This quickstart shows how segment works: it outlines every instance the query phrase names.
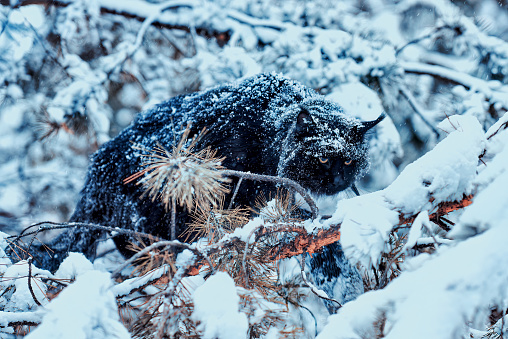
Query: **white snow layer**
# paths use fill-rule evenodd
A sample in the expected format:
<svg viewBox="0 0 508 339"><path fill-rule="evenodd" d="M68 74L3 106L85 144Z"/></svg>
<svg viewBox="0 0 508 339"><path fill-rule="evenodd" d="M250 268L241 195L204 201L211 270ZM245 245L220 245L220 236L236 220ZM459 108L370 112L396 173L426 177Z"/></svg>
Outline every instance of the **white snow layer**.
<svg viewBox="0 0 508 339"><path fill-rule="evenodd" d="M71 252L68 256L60 265L58 269L55 273L55 278L66 279L74 279L78 276L83 274L88 271L93 270L93 264L86 258L84 254Z"/></svg>
<svg viewBox="0 0 508 339"><path fill-rule="evenodd" d="M464 321L472 321L473 325L485 320L490 311L484 307L488 303L501 303L506 297L506 282L508 278L508 246L508 220L497 220L501 227L490 230L476 237L466 240L423 263L422 267L413 271L406 271L382 290L368 292L341 308L337 314L330 317L328 323L317 338L354 338L377 337L373 324L386 316L385 338L407 338L409 333L412 339L425 338L461 338L465 331Z"/></svg>
<svg viewBox="0 0 508 339"><path fill-rule="evenodd" d="M453 238L466 238L485 231L490 228L503 226L499 222L499 220L508 220L508 193L508 146L508 134L507 130L499 130L502 124L506 123L508 119L508 112L500 120L487 131L486 135L491 137L488 142L485 157L486 165L481 164L479 169L481 170L475 181L479 193L475 194L474 202L471 206L467 208L461 216L460 221L452 230L448 235ZM498 129L499 133L493 135Z"/></svg>
<svg viewBox="0 0 508 339"><path fill-rule="evenodd" d="M226 338L247 338L248 322L245 314L239 312L239 303L240 299L236 291L236 287L232 278L227 273L219 272L208 279L203 285L197 288L193 296L194 306L193 319L200 322L198 328L203 334L203 338Z"/></svg>
<svg viewBox="0 0 508 339"><path fill-rule="evenodd" d="M47 312L44 316L41 324L25 338L30 339L45 339L49 338L56 339L62 338L87 339L115 338L119 339L130 338L129 334L119 319L115 297L111 291L112 282L109 273L92 270L79 275L75 283L66 288L53 300L46 307Z"/></svg>
<svg viewBox="0 0 508 339"><path fill-rule="evenodd" d="M31 266L26 260L22 260L7 268L0 282L0 286L4 291L10 286L15 287L15 291L8 303L4 306L3 310L8 311L25 311L36 307L36 303L29 288L29 272L31 273L30 284L37 300L43 305L47 303L45 295L47 288L45 284L39 279L42 277L52 277L51 272L37 268L32 264Z"/></svg>
<svg viewBox="0 0 508 339"><path fill-rule="evenodd" d="M341 242L346 255L353 263L360 263L365 267L376 265L385 247L392 228L399 223L399 212L408 215L413 215L421 211L430 211L443 201L450 201L461 200L464 194L471 194L478 164L478 158L485 148L486 140L481 126L475 117L467 116L453 116L441 123L439 127L450 134L424 156L407 166L395 181L384 190L338 202L336 213L327 221L327 225L341 223Z"/></svg>

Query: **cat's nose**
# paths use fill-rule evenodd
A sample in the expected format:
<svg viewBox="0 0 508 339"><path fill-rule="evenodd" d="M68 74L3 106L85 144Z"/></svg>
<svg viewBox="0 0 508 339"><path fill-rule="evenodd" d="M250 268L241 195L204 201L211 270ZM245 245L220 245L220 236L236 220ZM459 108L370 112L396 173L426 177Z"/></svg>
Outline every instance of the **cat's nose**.
<svg viewBox="0 0 508 339"><path fill-rule="evenodd" d="M340 176L335 176L333 183L333 185L336 191L341 191L347 188L348 186L348 185L344 179Z"/></svg>

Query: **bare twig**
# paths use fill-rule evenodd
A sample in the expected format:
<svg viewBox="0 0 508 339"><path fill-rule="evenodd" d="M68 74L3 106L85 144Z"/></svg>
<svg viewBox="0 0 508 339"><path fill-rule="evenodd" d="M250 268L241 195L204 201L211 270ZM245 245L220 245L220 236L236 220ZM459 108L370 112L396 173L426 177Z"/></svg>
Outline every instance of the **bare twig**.
<svg viewBox="0 0 508 339"><path fill-rule="evenodd" d="M401 86L400 88L399 86L399 91L406 99L414 111L421 119L432 131L436 136L436 138L439 138L439 132L427 119L423 114L422 110L421 108L412 95L409 91Z"/></svg>
<svg viewBox="0 0 508 339"><path fill-rule="evenodd" d="M37 223L33 224L24 229L19 235L15 235L7 237L6 239L10 239L15 238L14 242L15 241L19 240L23 237L31 235L36 235L41 232L51 230L72 228L75 227L87 228L96 229L104 231L115 232L121 234L129 235L133 237L149 238L154 239L158 241L162 239L153 235L149 234L126 229L101 225L92 223L78 222L64 222L62 223L47 221ZM25 233L24 232L29 229L34 227L38 227L37 230Z"/></svg>
<svg viewBox="0 0 508 339"><path fill-rule="evenodd" d="M454 29L448 25L444 25L442 26L436 27L430 32L429 33L422 36L416 38L408 42L401 47L396 49L395 54L397 56L407 47L413 44L415 44L427 39L432 38L434 35L442 30L447 29Z"/></svg>
<svg viewBox="0 0 508 339"><path fill-rule="evenodd" d="M171 236L170 240L176 240L176 200L174 197L171 201L171 206L172 204L171 211Z"/></svg>
<svg viewBox="0 0 508 339"><path fill-rule="evenodd" d="M252 180L270 182L282 185L300 194L304 199L310 207L313 219L317 218L319 214L319 211L313 199L302 186L295 181L288 178L266 175L257 174L239 171L233 170L223 170L222 173L226 176L235 176L240 178L244 178Z"/></svg>
<svg viewBox="0 0 508 339"><path fill-rule="evenodd" d="M28 266L28 277L27 281L28 285L28 288L34 301L38 306L42 306L42 305L38 300L36 297L31 284L32 274L32 258L28 258L28 262L27 260Z"/></svg>
<svg viewBox="0 0 508 339"><path fill-rule="evenodd" d="M243 177L240 177L238 182L237 183L233 194L229 204L228 209L232 209L234 202L235 199L240 187L243 180Z"/></svg>

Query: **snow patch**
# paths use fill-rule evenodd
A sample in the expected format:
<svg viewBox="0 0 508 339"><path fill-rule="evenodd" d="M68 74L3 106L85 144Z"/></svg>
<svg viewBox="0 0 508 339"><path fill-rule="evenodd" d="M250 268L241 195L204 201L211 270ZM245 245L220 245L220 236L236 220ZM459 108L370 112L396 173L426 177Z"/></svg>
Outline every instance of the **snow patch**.
<svg viewBox="0 0 508 339"><path fill-rule="evenodd" d="M47 311L40 325L25 338L30 339L45 339L49 338L60 339L68 338L81 339L106 339L110 338L121 339L131 338L129 334L120 321L115 297L111 290L112 283L109 272L89 271L77 277L77 281L65 289L46 307Z"/></svg>
<svg viewBox="0 0 508 339"><path fill-rule="evenodd" d="M218 338L247 338L248 323L246 315L239 312L239 303L240 299L236 291L236 287L232 278L226 273L222 272L218 272L207 280L204 284L197 289L193 295L194 305L193 319L200 322L198 328L203 334L203 338L207 338L211 339Z"/></svg>
<svg viewBox="0 0 508 339"><path fill-rule="evenodd" d="M93 269L93 264L81 253L77 253L71 252L68 256L60 265L58 269L55 273L55 277L59 279L74 279L79 276Z"/></svg>
<svg viewBox="0 0 508 339"><path fill-rule="evenodd" d="M405 271L382 290L368 292L342 307L337 314L330 317L328 323L317 338L354 338L375 337L377 332L373 325L384 316L387 318L384 332L385 338L404 338L411 332L411 338L444 338L461 338L465 333L464 320L471 321L472 325L482 325L490 312L485 301L501 304L506 296L505 282L508 278L508 247L504 245L508 240L508 226L505 219L498 222L503 226L488 231L476 237L464 241L452 248L440 251L430 259L424 262L421 267L413 271Z"/></svg>

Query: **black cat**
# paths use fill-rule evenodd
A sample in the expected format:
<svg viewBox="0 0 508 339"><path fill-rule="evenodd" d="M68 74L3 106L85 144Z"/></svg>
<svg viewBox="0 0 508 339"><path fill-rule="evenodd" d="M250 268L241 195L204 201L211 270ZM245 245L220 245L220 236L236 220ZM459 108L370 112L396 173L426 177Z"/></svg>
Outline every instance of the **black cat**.
<svg viewBox="0 0 508 339"><path fill-rule="evenodd" d="M198 150L207 147L217 150L219 156L226 157L222 164L225 168L293 179L314 194L331 195L351 187L357 194L354 183L368 168L368 143L365 137L366 132L382 120L384 115L373 121L362 122L344 113L340 106L325 99L312 90L296 82L275 74L261 74L242 81L218 86L209 90L175 97L145 112L139 114L133 123L94 154L81 198L70 221L86 222L140 231L169 239L170 221L168 213L162 205L147 198L139 199L145 188L134 183L124 184L123 180L141 169L140 151L132 147L133 143L151 149L159 144L168 149L179 139L188 123L192 123L190 138L206 126L208 132L194 149ZM100 235L95 231L75 229L60 237L50 245L60 257L55 259L41 259L46 267L54 268L68 251L84 252L89 258L94 256L94 243ZM273 184L244 180L234 204L252 206L257 196L262 192L267 196L276 189ZM178 209L177 238L184 232L188 218L183 209ZM132 239L116 236L115 241L119 250L125 255L129 255L125 244Z"/></svg>

